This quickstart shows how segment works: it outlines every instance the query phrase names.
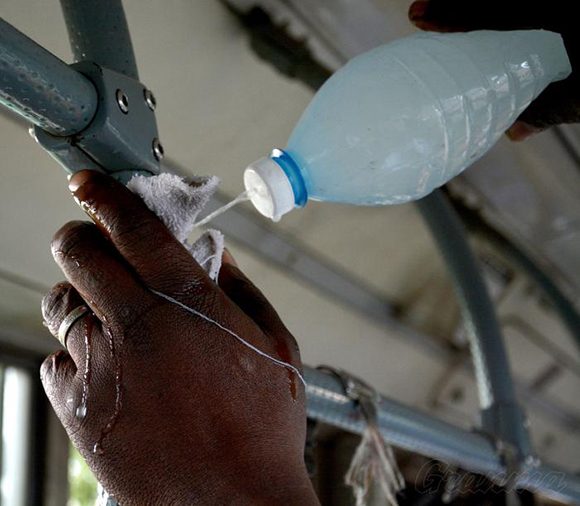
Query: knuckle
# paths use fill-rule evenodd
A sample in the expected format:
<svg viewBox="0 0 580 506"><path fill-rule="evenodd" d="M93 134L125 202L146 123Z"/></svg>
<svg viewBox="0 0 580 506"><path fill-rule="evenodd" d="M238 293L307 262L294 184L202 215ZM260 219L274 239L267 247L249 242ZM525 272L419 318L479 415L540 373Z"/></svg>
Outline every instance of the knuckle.
<svg viewBox="0 0 580 506"><path fill-rule="evenodd" d="M60 282L53 287L43 298L41 304L42 315L45 320L50 320L54 318L54 316L62 312L63 305L67 303L73 290L72 284L65 282Z"/></svg>
<svg viewBox="0 0 580 506"><path fill-rule="evenodd" d="M162 304L161 306L158 301L152 299L139 305L138 307L128 307L120 308L120 312L119 314L123 321L122 326L124 330L136 334L147 333L146 329L149 321L154 320L155 312L159 309L164 309Z"/></svg>
<svg viewBox="0 0 580 506"><path fill-rule="evenodd" d="M215 290L203 289L205 290L198 290L191 300L194 306L200 310L206 312L220 315L226 308L225 300L221 293Z"/></svg>
<svg viewBox="0 0 580 506"><path fill-rule="evenodd" d="M169 283L165 282L165 285L179 298L190 301L195 302L209 299L214 296L216 291L213 286L194 272L188 272L188 269L185 268L180 271L184 273L182 279L176 279L172 282ZM171 289L170 287L178 287L177 291L175 288ZM176 278L181 276L177 273Z"/></svg>
<svg viewBox="0 0 580 506"><path fill-rule="evenodd" d="M94 225L90 223L81 221L73 221L66 224L60 229L56 233L53 238L51 245L51 249L54 256L60 256L69 257L75 254L88 237L95 233L96 229Z"/></svg>
<svg viewBox="0 0 580 506"><path fill-rule="evenodd" d="M143 261L139 268L149 287L168 295L174 296L181 300L191 301L195 302L206 297L208 293L216 291L214 285L195 264L192 258L188 256L182 257L168 249L160 248L148 254L147 262Z"/></svg>
<svg viewBox="0 0 580 506"><path fill-rule="evenodd" d="M129 248L138 244L145 242L149 243L151 236L151 219L142 217L137 219L130 220L128 216L118 213L116 213L110 217L110 233L115 236L115 240L120 248Z"/></svg>

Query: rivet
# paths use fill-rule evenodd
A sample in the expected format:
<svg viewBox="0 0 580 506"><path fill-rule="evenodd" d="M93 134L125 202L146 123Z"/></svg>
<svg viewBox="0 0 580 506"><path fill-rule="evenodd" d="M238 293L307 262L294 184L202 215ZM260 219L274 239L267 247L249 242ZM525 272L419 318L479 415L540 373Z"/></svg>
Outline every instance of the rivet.
<svg viewBox="0 0 580 506"><path fill-rule="evenodd" d="M117 89L116 92L116 97L117 103L121 111L125 114L127 114L129 110L129 103L128 99L126 95L121 89Z"/></svg>
<svg viewBox="0 0 580 506"><path fill-rule="evenodd" d="M152 92L148 89L144 89L144 98L147 105L152 112L156 109L156 99Z"/></svg>
<svg viewBox="0 0 580 506"><path fill-rule="evenodd" d="M164 155L164 149L158 138L154 138L152 144L152 148L154 156L155 157L157 161L161 161L163 159Z"/></svg>

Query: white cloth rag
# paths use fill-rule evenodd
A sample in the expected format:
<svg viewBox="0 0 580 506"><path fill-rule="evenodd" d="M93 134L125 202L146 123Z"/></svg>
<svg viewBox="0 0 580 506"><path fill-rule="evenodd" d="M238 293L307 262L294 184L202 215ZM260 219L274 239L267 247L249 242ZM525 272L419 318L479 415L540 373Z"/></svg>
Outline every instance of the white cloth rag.
<svg viewBox="0 0 580 506"><path fill-rule="evenodd" d="M187 241L193 230L198 215L207 204L219 184L219 179L215 176L191 178L189 183L179 176L167 173L163 173L158 175L149 177L136 175L127 183L127 187L142 198L145 203L163 222L181 243L185 246L195 259L206 271L211 279L215 281L219 275L224 247L224 238L222 233L216 230L209 230L202 234L192 245Z"/></svg>

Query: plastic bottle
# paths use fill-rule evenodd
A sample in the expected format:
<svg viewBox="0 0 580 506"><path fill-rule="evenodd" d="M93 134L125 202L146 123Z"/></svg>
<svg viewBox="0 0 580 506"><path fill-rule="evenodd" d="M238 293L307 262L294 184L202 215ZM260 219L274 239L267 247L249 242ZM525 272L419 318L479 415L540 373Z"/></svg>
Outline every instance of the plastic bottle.
<svg viewBox="0 0 580 506"><path fill-rule="evenodd" d="M275 148L272 154L249 165L244 174L244 183L249 197L259 212L275 221L294 208L304 206L308 199L363 205L397 204L420 198L445 183L483 155L547 85L569 75L571 68L560 34L541 30L504 32L480 31L457 34L420 33L382 46L354 58L323 85L303 114L294 130L284 151Z"/></svg>

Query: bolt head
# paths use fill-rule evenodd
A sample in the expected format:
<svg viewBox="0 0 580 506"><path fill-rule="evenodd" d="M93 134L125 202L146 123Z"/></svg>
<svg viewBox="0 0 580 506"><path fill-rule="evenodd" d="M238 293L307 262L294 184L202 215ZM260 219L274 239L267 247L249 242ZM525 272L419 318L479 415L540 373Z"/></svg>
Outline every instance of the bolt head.
<svg viewBox="0 0 580 506"><path fill-rule="evenodd" d="M147 105L152 112L156 109L156 99L153 93L148 89L144 89L144 98Z"/></svg>
<svg viewBox="0 0 580 506"><path fill-rule="evenodd" d="M158 138L155 138L152 143L152 148L154 156L157 161L161 161L163 159L164 155L164 149Z"/></svg>
<svg viewBox="0 0 580 506"><path fill-rule="evenodd" d="M39 142L37 137L35 128L36 127L32 126L30 128L29 126L28 132L30 136L34 141Z"/></svg>
<svg viewBox="0 0 580 506"><path fill-rule="evenodd" d="M127 96L121 89L117 89L116 92L116 99L119 109L125 114L127 114L129 110L129 101Z"/></svg>

